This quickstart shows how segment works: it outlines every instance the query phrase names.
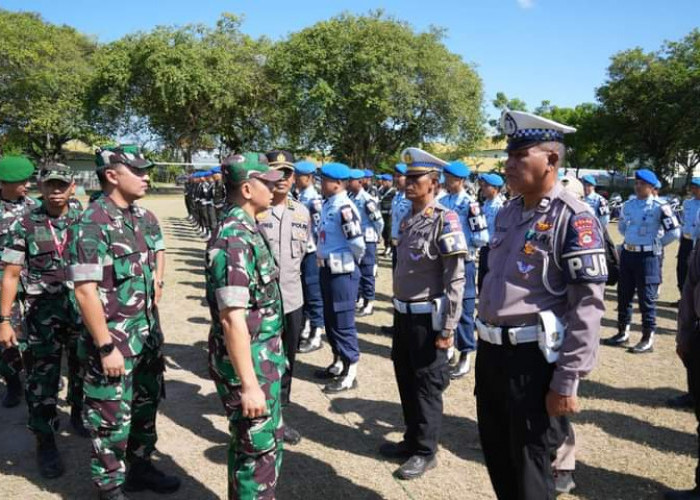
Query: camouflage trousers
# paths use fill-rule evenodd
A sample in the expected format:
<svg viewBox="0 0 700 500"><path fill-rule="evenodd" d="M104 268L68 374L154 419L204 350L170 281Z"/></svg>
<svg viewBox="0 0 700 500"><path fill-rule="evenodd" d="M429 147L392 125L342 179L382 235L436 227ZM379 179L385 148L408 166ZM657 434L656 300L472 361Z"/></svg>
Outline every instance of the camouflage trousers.
<svg viewBox="0 0 700 500"><path fill-rule="evenodd" d="M109 490L123 484L125 480L126 463L138 458L149 459L154 450L157 439L156 418L159 401L164 395L164 360L160 349L146 346L138 356L125 358L125 375L117 378L105 376L102 371L101 360L94 352L87 356L84 385L85 403L83 416L86 428L90 431L92 440L91 472L92 480L100 490ZM81 341L82 346L89 342Z"/></svg>
<svg viewBox="0 0 700 500"><path fill-rule="evenodd" d="M26 320L26 338L20 341L22 347L26 372L26 398L29 414L28 428L38 435L50 435L58 429L58 420L56 412L59 382L61 374L61 362L64 348L67 352L68 366L68 389L67 400L73 408L82 409L83 393L83 376L80 362L77 355L77 343L79 332L76 328L76 315L67 294L53 296L30 298L25 302Z"/></svg>
<svg viewBox="0 0 700 500"><path fill-rule="evenodd" d="M280 401L281 383L280 376L271 381L262 379L258 376L260 385L267 398L268 415L254 419L244 418L241 414L241 389L229 360L210 357L210 371L228 418L231 436L228 451L228 498L245 500L262 499L275 499L275 490L282 462L283 442L283 424ZM280 366L279 374L284 370L284 366Z"/></svg>
<svg viewBox="0 0 700 500"><path fill-rule="evenodd" d="M8 349L0 347L0 376L6 380L21 373L23 366L19 347L12 347ZM16 301L13 305L11 312L11 323L19 338L22 334L21 330L22 326L21 315L19 303ZM3 274L0 271L0 286Z"/></svg>

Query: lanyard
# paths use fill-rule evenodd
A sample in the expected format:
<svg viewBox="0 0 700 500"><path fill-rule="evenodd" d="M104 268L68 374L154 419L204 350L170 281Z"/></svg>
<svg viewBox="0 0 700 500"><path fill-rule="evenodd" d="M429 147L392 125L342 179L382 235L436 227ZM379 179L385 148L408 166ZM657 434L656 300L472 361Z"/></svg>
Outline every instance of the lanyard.
<svg viewBox="0 0 700 500"><path fill-rule="evenodd" d="M55 231L54 227L49 218L47 221L50 229L55 246L60 257L62 258L65 248L67 242L68 234L68 230L65 231L61 242L59 242L58 238Z"/></svg>

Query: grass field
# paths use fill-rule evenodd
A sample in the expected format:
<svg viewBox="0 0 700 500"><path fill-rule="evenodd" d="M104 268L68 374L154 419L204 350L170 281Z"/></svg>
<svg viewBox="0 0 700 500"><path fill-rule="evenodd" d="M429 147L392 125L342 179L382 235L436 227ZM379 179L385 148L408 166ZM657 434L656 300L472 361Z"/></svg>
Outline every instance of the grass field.
<svg viewBox="0 0 700 500"><path fill-rule="evenodd" d="M390 262L381 258L378 283L378 300L373 317L358 319L361 353L358 389L329 398L312 375L314 368L327 365L331 358L329 347L311 354L298 356L291 404L284 417L305 436L300 445L286 449L278 493L279 499L375 499L474 499L494 497L483 462L477 431L473 373L449 386L445 394L445 413L438 467L419 480L402 483L391 476L398 463L385 461L376 452L383 439L399 440L403 430L400 406L390 358L390 338L379 334L379 327L390 323ZM674 337L677 310L667 304L678 299L675 276L676 243L666 250L656 349L652 354L634 356L618 348L601 347L597 369L580 387L582 412L573 418L579 444L575 494L561 498L604 499L634 499L657 498L666 487L690 487L697 458L696 421L691 413L665 408L664 401L684 390L685 374L675 354ZM183 488L168 498L194 500L225 497L227 429L222 407L207 373L206 350L209 316L204 299L203 264L204 244L184 221L184 204L179 196L147 198L142 204L154 211L161 220L168 247L168 264L161 316L166 337L167 374L167 398L162 404L158 422L159 435L158 458L164 470L182 475ZM26 408L0 409L0 490L3 498L89 498L94 495L88 469L90 442L73 436L67 426L68 410L62 401L64 429L57 441L67 466L67 473L57 480L43 480L35 470L34 441L26 426ZM617 293L609 288L601 337L614 333ZM640 317L635 310L633 342L640 336ZM133 498L162 498L156 495L133 494Z"/></svg>

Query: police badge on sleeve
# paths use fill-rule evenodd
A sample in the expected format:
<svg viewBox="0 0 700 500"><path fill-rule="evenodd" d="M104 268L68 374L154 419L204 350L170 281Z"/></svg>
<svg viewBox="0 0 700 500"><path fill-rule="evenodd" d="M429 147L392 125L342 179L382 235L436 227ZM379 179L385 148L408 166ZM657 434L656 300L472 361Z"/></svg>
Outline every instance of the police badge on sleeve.
<svg viewBox="0 0 700 500"><path fill-rule="evenodd" d="M561 257L567 283L606 283L608 276L608 271L602 230L596 217L587 213L575 215L570 219L565 238Z"/></svg>

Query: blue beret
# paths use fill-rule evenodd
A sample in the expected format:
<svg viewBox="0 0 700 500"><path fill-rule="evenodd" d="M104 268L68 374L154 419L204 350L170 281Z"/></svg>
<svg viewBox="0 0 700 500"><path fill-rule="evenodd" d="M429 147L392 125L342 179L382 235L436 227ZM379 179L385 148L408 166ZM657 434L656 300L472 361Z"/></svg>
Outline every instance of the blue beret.
<svg viewBox="0 0 700 500"><path fill-rule="evenodd" d="M589 184L593 186L596 186L597 184L596 180L592 175L588 174L589 175L584 175L581 179L582 182Z"/></svg>
<svg viewBox="0 0 700 500"><path fill-rule="evenodd" d="M479 176L486 183L495 187L503 187L504 182L501 176L497 174L493 173L486 173Z"/></svg>
<svg viewBox="0 0 700 500"><path fill-rule="evenodd" d="M407 171L407 165L404 163L399 163L395 165L395 172L401 175L406 175Z"/></svg>
<svg viewBox="0 0 700 500"><path fill-rule="evenodd" d="M295 163L295 173L303 175L307 175L312 174L316 172L316 166L313 162L307 161L303 161Z"/></svg>
<svg viewBox="0 0 700 500"><path fill-rule="evenodd" d="M700 186L700 177L695 177L691 180L691 184L696 186Z"/></svg>
<svg viewBox="0 0 700 500"><path fill-rule="evenodd" d="M636 171L635 172L635 179L643 181L649 184L655 188L659 182L659 181L655 173L650 170L646 169L641 169Z"/></svg>
<svg viewBox="0 0 700 500"><path fill-rule="evenodd" d="M349 178L354 180L363 179L365 176L365 171L358 169L350 169Z"/></svg>
<svg viewBox="0 0 700 500"><path fill-rule="evenodd" d="M470 176L470 169L463 162L459 161L453 161L443 168L445 173L458 178L465 179Z"/></svg>
<svg viewBox="0 0 700 500"><path fill-rule="evenodd" d="M211 171L212 174L220 174L221 172L221 166L216 166L212 168Z"/></svg>
<svg viewBox="0 0 700 500"><path fill-rule="evenodd" d="M374 175L373 171L368 169L364 170L364 177L367 178L372 178Z"/></svg>
<svg viewBox="0 0 700 500"><path fill-rule="evenodd" d="M393 179L392 175L390 174L382 174L380 177L381 180L388 181L392 181Z"/></svg>
<svg viewBox="0 0 700 500"><path fill-rule="evenodd" d="M336 180L347 180L350 176L350 172L351 170L348 166L341 163L327 163L321 167L321 175L328 178Z"/></svg>

